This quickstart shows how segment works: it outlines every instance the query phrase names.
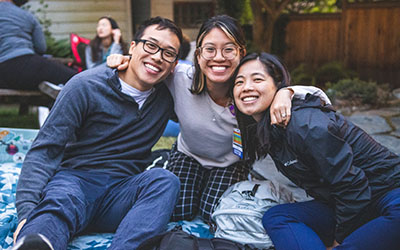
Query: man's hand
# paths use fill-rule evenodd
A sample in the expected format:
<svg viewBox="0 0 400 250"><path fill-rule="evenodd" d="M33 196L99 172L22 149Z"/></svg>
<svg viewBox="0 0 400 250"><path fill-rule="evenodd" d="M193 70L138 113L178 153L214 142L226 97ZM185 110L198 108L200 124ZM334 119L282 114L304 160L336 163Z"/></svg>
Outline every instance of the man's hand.
<svg viewBox="0 0 400 250"><path fill-rule="evenodd" d="M107 57L107 66L109 66L111 68L116 68L121 71L127 69L129 64L130 56L126 56L119 54L111 54L111 55Z"/></svg>
<svg viewBox="0 0 400 250"><path fill-rule="evenodd" d="M25 219L21 221L18 225L15 232L14 233L13 237L14 241L14 245L15 245L18 235L20 231L26 222L26 219Z"/></svg>
<svg viewBox="0 0 400 250"><path fill-rule="evenodd" d="M290 121L291 113L291 105L292 107L291 99L293 94L292 90L285 88L284 89L280 89L276 94L270 107L271 125L275 124L286 127L289 121Z"/></svg>

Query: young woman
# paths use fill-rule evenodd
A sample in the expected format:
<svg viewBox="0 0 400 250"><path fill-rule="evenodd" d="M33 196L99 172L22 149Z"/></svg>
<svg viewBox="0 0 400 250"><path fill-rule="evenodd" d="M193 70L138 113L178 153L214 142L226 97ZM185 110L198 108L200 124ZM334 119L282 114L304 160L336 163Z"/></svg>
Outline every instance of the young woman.
<svg viewBox="0 0 400 250"><path fill-rule="evenodd" d="M231 78L242 57L246 54L244 34L237 20L225 15L211 17L203 23L196 40L196 49L194 59L194 67L186 64L178 64L173 73L166 83L174 99L175 111L179 121L181 131L171 152L167 168L173 172L181 179L181 190L180 197L172 218L176 220L190 220L199 213L205 221L209 221L216 203L227 188L237 182L248 179L249 165L239 160L241 152L233 142L233 138L237 124L230 95ZM290 99L291 91L282 89L277 95L273 110L273 123L288 122L291 103ZM113 56L108 59L108 65L123 69L127 63L121 65L122 56ZM323 92L316 88L299 87L295 91L295 95L304 95L302 91L316 93L325 97ZM283 118L281 114L287 114ZM329 101L326 96L325 100Z"/></svg>
<svg viewBox="0 0 400 250"><path fill-rule="evenodd" d="M257 158L270 154L278 170L307 192L314 200L306 202L278 205L272 208L264 215L263 224L277 249L332 249L383 249L387 250L400 248L400 157L396 155L372 139L369 135L337 113L328 105L322 105L318 97L310 95L304 100L293 99L292 116L287 128L271 125L269 109L274 96L278 90L290 84L290 77L286 68L275 56L265 53L247 55L241 62L235 75L233 94L237 112L238 123L242 133L245 159L253 161Z"/></svg>
<svg viewBox="0 0 400 250"><path fill-rule="evenodd" d="M127 54L127 47L122 38L121 32L117 23L114 19L110 17L104 16L99 19L96 30L96 35L94 39L90 41L90 44L86 48L85 54L86 66L89 69L106 62L107 57L111 54Z"/></svg>

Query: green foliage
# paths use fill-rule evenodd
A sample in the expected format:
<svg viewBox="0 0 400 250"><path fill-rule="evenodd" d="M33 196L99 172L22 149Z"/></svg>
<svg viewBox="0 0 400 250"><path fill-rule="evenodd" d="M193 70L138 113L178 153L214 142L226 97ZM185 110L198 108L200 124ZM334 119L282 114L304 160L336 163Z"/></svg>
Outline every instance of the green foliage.
<svg viewBox="0 0 400 250"><path fill-rule="evenodd" d="M340 100L344 101L349 102L353 105L356 104L369 104L373 105L382 104L382 100L378 98L378 91L379 89L377 83L371 81L367 82L356 78L352 79L349 78L340 80L336 83L327 83L328 90L326 92L329 97L333 100Z"/></svg>
<svg viewBox="0 0 400 250"><path fill-rule="evenodd" d="M355 73L355 72L345 68L342 63L334 61L322 65L321 67L316 70L315 77L315 84L320 87L324 87L327 82L337 82L342 79L347 78L353 78L357 77L357 73Z"/></svg>
<svg viewBox="0 0 400 250"><path fill-rule="evenodd" d="M300 85L315 85L315 81L312 68L308 65L304 63L301 64L291 71L292 84L295 85L295 84Z"/></svg>
<svg viewBox="0 0 400 250"><path fill-rule="evenodd" d="M175 137L163 137L165 136L161 137L157 143L153 146L152 151L162 149L171 149L173 144L174 144L177 138Z"/></svg>
<svg viewBox="0 0 400 250"><path fill-rule="evenodd" d="M342 63L334 61L330 62L324 64L316 69L309 65L305 63L299 65L291 71L292 83L294 84L311 85L315 85L319 87L324 88L327 82L335 83L342 79L349 78L354 78L359 77L357 73L344 67Z"/></svg>
<svg viewBox="0 0 400 250"><path fill-rule="evenodd" d="M226 0L217 0L217 12L220 14L225 14L233 17L239 20L242 14L246 0L238 0L234 1Z"/></svg>
<svg viewBox="0 0 400 250"><path fill-rule="evenodd" d="M1 105L0 108L0 127L21 128L28 128L35 129L39 128L38 117L37 113L30 113L26 115L19 115L18 110L18 106L12 105Z"/></svg>
<svg viewBox="0 0 400 250"><path fill-rule="evenodd" d="M69 39L65 38L65 39L56 40L52 37L47 37L46 40L47 45L47 49L46 54L50 54L54 57L67 58L73 58L72 49L71 51L70 43Z"/></svg>
<svg viewBox="0 0 400 250"><path fill-rule="evenodd" d="M72 52L70 47L70 43L69 39L56 40L53 36L50 30L50 26L52 25L52 20L47 17L47 12L48 4L43 0L39 0L39 7L35 10L33 10L31 5L27 4L23 6L23 9L29 11L35 15L38 19L43 28L43 32L45 36L47 48L46 53L52 55L53 57L68 58L73 58Z"/></svg>
<svg viewBox="0 0 400 250"><path fill-rule="evenodd" d="M286 11L290 13L299 13L303 14L308 13L335 13L340 11L341 7L341 0L292 0L290 4L287 6Z"/></svg>

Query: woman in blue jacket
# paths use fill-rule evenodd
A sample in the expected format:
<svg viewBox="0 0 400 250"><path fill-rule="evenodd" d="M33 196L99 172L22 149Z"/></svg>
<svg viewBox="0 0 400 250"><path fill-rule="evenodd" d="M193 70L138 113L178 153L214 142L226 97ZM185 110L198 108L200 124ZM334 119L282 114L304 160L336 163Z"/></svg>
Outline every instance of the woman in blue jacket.
<svg viewBox="0 0 400 250"><path fill-rule="evenodd" d="M244 57L236 71L233 92L237 113L237 118L242 134L245 159L253 160L270 154L278 170L313 197L312 201L278 205L270 209L263 217L263 225L270 236L277 250L284 249L363 249L399 249L400 243L400 157L375 141L365 132L334 111L331 106L322 104L319 98L310 95L304 101L293 99L291 119L286 128L270 125L269 107L277 90L290 85L290 77L286 67L274 56L266 53L253 54Z"/></svg>

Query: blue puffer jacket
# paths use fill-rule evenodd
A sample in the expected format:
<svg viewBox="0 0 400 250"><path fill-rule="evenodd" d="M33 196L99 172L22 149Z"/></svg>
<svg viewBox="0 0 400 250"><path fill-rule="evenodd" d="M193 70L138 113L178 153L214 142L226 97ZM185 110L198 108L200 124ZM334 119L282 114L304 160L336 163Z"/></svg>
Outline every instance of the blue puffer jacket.
<svg viewBox="0 0 400 250"><path fill-rule="evenodd" d="M336 231L336 239L339 243L354 230L371 219L369 206L389 191L400 186L400 157L393 153L370 137L367 133L337 113L329 106L322 106L318 97L308 96L305 101L293 101L292 118L286 129L275 127L271 131L271 142L273 146L270 153L279 171L299 186L306 190L308 194L318 200L328 203L335 209L337 226Z"/></svg>

